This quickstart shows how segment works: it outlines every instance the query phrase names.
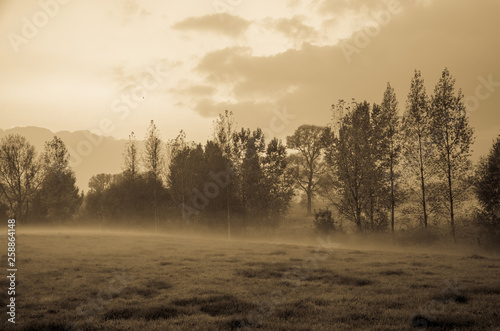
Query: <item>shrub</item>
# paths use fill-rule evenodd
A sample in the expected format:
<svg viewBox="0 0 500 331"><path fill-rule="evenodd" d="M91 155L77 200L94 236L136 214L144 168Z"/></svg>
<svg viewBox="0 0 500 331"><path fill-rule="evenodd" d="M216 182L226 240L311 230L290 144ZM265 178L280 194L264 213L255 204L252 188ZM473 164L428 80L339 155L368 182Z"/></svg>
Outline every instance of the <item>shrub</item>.
<svg viewBox="0 0 500 331"><path fill-rule="evenodd" d="M314 219L313 223L315 230L317 233L327 235L337 230L336 225L333 218L331 210L325 209L326 210L319 209L319 211L314 210Z"/></svg>

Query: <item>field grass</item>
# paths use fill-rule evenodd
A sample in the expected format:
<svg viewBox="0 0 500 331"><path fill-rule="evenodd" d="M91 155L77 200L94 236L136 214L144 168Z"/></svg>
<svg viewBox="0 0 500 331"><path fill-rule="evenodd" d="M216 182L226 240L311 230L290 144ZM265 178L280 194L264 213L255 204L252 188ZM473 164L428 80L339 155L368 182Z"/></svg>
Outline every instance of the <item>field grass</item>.
<svg viewBox="0 0 500 331"><path fill-rule="evenodd" d="M440 330L500 329L500 256L477 252L445 253L352 249L323 244L311 245L280 244L139 234L55 232L18 232L17 245L18 263L16 301L16 325L6 322L7 280L3 276L0 285L3 310L0 329L11 330L273 330L400 330L426 328Z"/></svg>

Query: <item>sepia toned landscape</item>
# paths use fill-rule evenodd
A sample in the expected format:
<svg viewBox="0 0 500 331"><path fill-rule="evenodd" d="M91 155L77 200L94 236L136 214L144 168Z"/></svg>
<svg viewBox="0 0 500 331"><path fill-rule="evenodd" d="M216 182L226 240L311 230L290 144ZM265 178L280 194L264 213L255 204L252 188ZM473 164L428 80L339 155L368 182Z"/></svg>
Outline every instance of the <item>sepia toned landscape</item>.
<svg viewBox="0 0 500 331"><path fill-rule="evenodd" d="M274 2L235 0L168 2L152 0L70 1L60 0L0 1L0 163L0 275L1 330L500 330L500 46L497 42L499 0L476 3L465 0L282 0Z"/></svg>

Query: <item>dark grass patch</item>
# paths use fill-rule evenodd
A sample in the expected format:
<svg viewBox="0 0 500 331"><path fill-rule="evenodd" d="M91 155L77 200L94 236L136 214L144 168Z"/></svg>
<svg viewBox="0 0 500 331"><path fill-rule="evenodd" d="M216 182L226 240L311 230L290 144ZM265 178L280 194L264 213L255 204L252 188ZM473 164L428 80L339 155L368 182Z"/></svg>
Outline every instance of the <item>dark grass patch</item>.
<svg viewBox="0 0 500 331"><path fill-rule="evenodd" d="M161 266L171 265L174 263L171 262L163 261L158 264Z"/></svg>
<svg viewBox="0 0 500 331"><path fill-rule="evenodd" d="M448 265L440 264L441 265L437 265L437 267L445 269L453 269L453 267Z"/></svg>
<svg viewBox="0 0 500 331"><path fill-rule="evenodd" d="M252 329L257 327L259 326L255 324L250 322L247 318L235 318L227 321L222 325L221 329L235 331L235 330L239 330Z"/></svg>
<svg viewBox="0 0 500 331"><path fill-rule="evenodd" d="M374 283L371 279L355 277L356 276L343 275L337 274L332 271L328 269L318 269L311 275L304 280L311 281L321 281L325 283L332 284L354 286L363 286L370 285Z"/></svg>
<svg viewBox="0 0 500 331"><path fill-rule="evenodd" d="M237 314L244 314L256 308L256 306L245 301L239 299L231 295L214 295L207 297L196 297L185 299L177 299L172 302L174 305L183 307L194 306L198 307L200 311L214 317L217 316L225 316Z"/></svg>
<svg viewBox="0 0 500 331"><path fill-rule="evenodd" d="M239 262L239 260L235 258L231 258L223 260L223 262L228 263L235 263Z"/></svg>
<svg viewBox="0 0 500 331"><path fill-rule="evenodd" d="M128 307L124 308L115 308L110 310L104 314L104 320L130 319L140 319L142 318L149 321L151 320L166 319L175 318L180 314L178 309L174 307L159 305L161 306L154 306L138 308L132 308Z"/></svg>
<svg viewBox="0 0 500 331"><path fill-rule="evenodd" d="M147 288L161 290L168 289L172 288L172 285L162 280L154 279L152 280L148 280L146 283Z"/></svg>
<svg viewBox="0 0 500 331"><path fill-rule="evenodd" d="M147 320L168 319L177 317L179 314L179 312L177 308L166 306L154 306L152 307L148 307L143 309L141 312L142 317L146 319Z"/></svg>
<svg viewBox="0 0 500 331"><path fill-rule="evenodd" d="M485 257L477 254L473 254L473 255L467 257L470 259L478 259L482 260L487 258Z"/></svg>
<svg viewBox="0 0 500 331"><path fill-rule="evenodd" d="M288 271L292 270L293 266L285 263L259 263L254 265L259 266L256 268L252 268L240 269L236 270L236 274L243 277L250 278L268 279L273 278L280 278Z"/></svg>
<svg viewBox="0 0 500 331"><path fill-rule="evenodd" d="M382 275L388 276L395 275L405 275L406 273L402 270L400 269L396 269L398 270L386 270L379 273Z"/></svg>
<svg viewBox="0 0 500 331"><path fill-rule="evenodd" d="M205 304L200 307L200 311L201 311L213 317L218 316L224 316L236 314L243 314L248 312L255 308L252 304L233 298L231 299L218 301L210 303Z"/></svg>
<svg viewBox="0 0 500 331"><path fill-rule="evenodd" d="M172 302L174 305L183 307L190 306L198 306L200 311L214 317L217 316L224 316L238 314L244 314L256 308L254 305L230 295L216 295L212 296L202 298L196 297L186 299L179 299Z"/></svg>
<svg viewBox="0 0 500 331"><path fill-rule="evenodd" d="M88 325L84 327L72 328L72 324L69 322L61 320L45 320L32 320L21 328L17 330L31 331L35 330L40 331L54 331L77 330L89 330L87 331L97 330L97 329Z"/></svg>
<svg viewBox="0 0 500 331"><path fill-rule="evenodd" d="M284 251L278 250L279 251L274 251L266 255L286 255L288 254Z"/></svg>
<svg viewBox="0 0 500 331"><path fill-rule="evenodd" d="M500 268L500 266L494 265L488 265L485 267L490 268Z"/></svg>
<svg viewBox="0 0 500 331"><path fill-rule="evenodd" d="M313 298L312 303L317 306L322 307L330 306L332 303L333 302L329 300L319 299L314 299Z"/></svg>
<svg viewBox="0 0 500 331"><path fill-rule="evenodd" d="M424 316L420 315L416 315L411 319L410 324L412 327L421 329L434 328L441 330L471 329L475 326L476 322L473 320L467 319L463 317L457 316L441 316L436 319L429 319Z"/></svg>
<svg viewBox="0 0 500 331"><path fill-rule="evenodd" d="M396 309L398 310L404 308L404 304L403 303L395 302L391 302L393 303L389 303L386 307L389 309Z"/></svg>
<svg viewBox="0 0 500 331"><path fill-rule="evenodd" d="M495 286L497 287L491 286L481 286L477 287L474 287L467 290L469 291L466 291L470 294L479 295L500 295L500 286Z"/></svg>
<svg viewBox="0 0 500 331"><path fill-rule="evenodd" d="M303 260L304 259L296 258L290 258L290 261L293 262L302 262Z"/></svg>
<svg viewBox="0 0 500 331"><path fill-rule="evenodd" d="M350 251L346 253L348 254L366 254L368 253L357 250L353 250L355 251Z"/></svg>
<svg viewBox="0 0 500 331"><path fill-rule="evenodd" d="M417 284L412 284L411 283L410 288L415 289L421 289L434 288L437 286L433 285L424 283L415 283Z"/></svg>
<svg viewBox="0 0 500 331"><path fill-rule="evenodd" d="M142 287L130 286L132 287L127 287L122 290L118 295L121 297L121 296L126 297L130 297L135 295L140 296L147 298L150 298L159 294L157 289L149 287L144 288Z"/></svg>
<svg viewBox="0 0 500 331"><path fill-rule="evenodd" d="M427 265L421 262L414 261L410 263L411 266L422 267Z"/></svg>
<svg viewBox="0 0 500 331"><path fill-rule="evenodd" d="M138 311L137 309L127 308L113 308L105 313L104 315L104 319L107 320L126 319L130 319L134 317L137 313Z"/></svg>
<svg viewBox="0 0 500 331"><path fill-rule="evenodd" d="M443 302L444 303L454 302L462 304L468 303L469 299L467 296L461 294L457 294L453 292L449 291L446 291L446 292L433 296L432 299Z"/></svg>
<svg viewBox="0 0 500 331"><path fill-rule="evenodd" d="M184 258L183 261L193 262L197 262L199 261L198 259L190 258Z"/></svg>
<svg viewBox="0 0 500 331"><path fill-rule="evenodd" d="M274 315L283 320L288 320L294 318L301 319L309 317L313 315L314 311L314 306L310 303L304 300L300 300L298 301L292 302L284 304L276 309Z"/></svg>

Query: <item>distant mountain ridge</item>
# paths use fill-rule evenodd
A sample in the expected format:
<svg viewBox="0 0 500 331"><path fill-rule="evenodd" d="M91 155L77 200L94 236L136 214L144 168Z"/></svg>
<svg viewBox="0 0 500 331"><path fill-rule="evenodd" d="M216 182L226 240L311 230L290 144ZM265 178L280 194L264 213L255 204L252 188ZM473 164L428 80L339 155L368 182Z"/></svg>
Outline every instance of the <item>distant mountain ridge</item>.
<svg viewBox="0 0 500 331"><path fill-rule="evenodd" d="M0 139L10 134L19 134L25 137L30 143L34 145L39 154L43 152L45 142L51 140L55 135L61 138L65 144L70 154L70 166L75 171L78 187L86 192L88 189L88 181L94 175L100 173L109 173L113 174L121 172L123 163L122 156L124 149L127 140L123 139L119 140L112 137L96 135L86 130L72 132L66 131L53 132L44 128L31 126L27 127L17 127L4 130L0 129Z"/></svg>

